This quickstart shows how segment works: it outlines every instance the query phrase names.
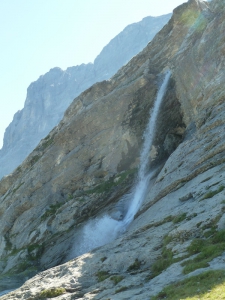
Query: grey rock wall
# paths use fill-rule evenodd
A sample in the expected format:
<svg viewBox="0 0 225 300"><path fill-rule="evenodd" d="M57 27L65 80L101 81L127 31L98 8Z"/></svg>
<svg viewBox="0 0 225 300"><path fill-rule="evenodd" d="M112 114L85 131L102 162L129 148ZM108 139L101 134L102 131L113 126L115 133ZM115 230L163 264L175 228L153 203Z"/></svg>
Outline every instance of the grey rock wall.
<svg viewBox="0 0 225 300"><path fill-rule="evenodd" d="M224 39L225 13L224 0L215 0L207 3L197 0L191 0L175 9L172 19L144 50L116 73L110 80L95 84L76 98L66 111L64 118L13 173L0 181L0 265L1 275L0 290L14 288L37 272L42 271L18 289L0 298L5 300L26 299L40 299L44 290L53 291L57 288L63 288L60 299L141 300L150 298L160 292L158 299L168 297L168 291L160 291L173 282L176 294L181 281L200 274L191 281L197 282L196 291L190 289L189 297L199 297L199 287L206 287L206 293L215 290L204 283L204 273L209 279L209 271L219 270L224 281L225 189L225 88L225 62ZM71 260L67 261L72 246L77 247L77 234L83 225L107 212L114 213L117 207L120 211L121 198L133 184L135 171L138 164L143 132L160 83L160 77L169 66L172 74L157 123L157 133L154 141L155 161L158 171L149 183L149 191L138 213L126 232L110 243ZM210 272L210 279L216 274Z"/></svg>
<svg viewBox="0 0 225 300"><path fill-rule="evenodd" d="M30 85L27 90L27 95L24 108L16 113L12 121L5 131L3 148L0 151L0 178L12 172L27 156L37 145L41 139L47 135L53 127L57 125L62 118L65 111L74 98L96 82L108 79L121 67L125 64L135 55L142 50L155 35L166 23L172 14L168 14L158 17L146 17L140 22L129 25L109 43L95 59L94 64L90 63L68 68L64 71L59 68L52 69Z"/></svg>

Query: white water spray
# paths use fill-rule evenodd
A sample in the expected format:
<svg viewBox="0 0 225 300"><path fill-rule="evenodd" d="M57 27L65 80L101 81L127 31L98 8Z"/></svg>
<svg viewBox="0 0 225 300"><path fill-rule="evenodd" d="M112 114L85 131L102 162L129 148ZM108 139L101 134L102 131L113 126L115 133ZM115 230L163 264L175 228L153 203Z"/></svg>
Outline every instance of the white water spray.
<svg viewBox="0 0 225 300"><path fill-rule="evenodd" d="M162 84L158 92L152 111L150 112L150 116L148 124L144 133L144 142L143 147L140 158L140 165L138 173L138 181L135 187L131 203L127 213L123 221L124 226L128 226L132 221L135 215L139 209L145 197L147 191L148 183L151 177L152 177L152 173L147 174L147 169L149 161L149 153L151 149L155 133L156 123L160 108L161 104L167 88L171 73L169 70L166 74Z"/></svg>
<svg viewBox="0 0 225 300"><path fill-rule="evenodd" d="M135 215L139 209L146 195L149 181L154 173L152 172L147 173L148 166L149 160L149 153L151 149L155 133L156 122L162 101L166 91L169 81L171 73L168 71L165 76L162 84L159 90L155 101L154 106L150 114L149 122L143 136L144 140L143 148L141 153L140 160L140 165L138 173L137 183L134 188L132 193L130 195L130 202L129 207L127 213L122 221L117 221L113 219L108 215L103 216L102 218L89 221L80 232L79 237L74 246L70 255L69 259L90 251L95 248L103 245L110 242L115 239L118 235L125 231L126 229L133 220Z"/></svg>

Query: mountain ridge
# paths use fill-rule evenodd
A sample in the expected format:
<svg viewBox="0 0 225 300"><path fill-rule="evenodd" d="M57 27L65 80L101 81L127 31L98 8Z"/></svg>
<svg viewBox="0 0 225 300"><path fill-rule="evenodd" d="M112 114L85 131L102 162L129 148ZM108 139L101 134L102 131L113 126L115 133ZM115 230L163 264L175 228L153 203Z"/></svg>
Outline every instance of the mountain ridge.
<svg viewBox="0 0 225 300"><path fill-rule="evenodd" d="M25 101L24 108L16 113L11 124L7 127L5 132L3 146L0 152L0 178L8 174L14 170L37 145L39 141L47 135L53 127L57 125L62 118L66 109L76 96L96 82L108 79L121 67L131 59L135 55L144 48L156 33L167 21L172 14L168 14L158 17L145 17L142 21L129 25L106 45L93 63L83 64L73 67L69 67L64 71L57 67L52 69L44 75L40 76L38 80L30 84L27 90L27 96Z"/></svg>

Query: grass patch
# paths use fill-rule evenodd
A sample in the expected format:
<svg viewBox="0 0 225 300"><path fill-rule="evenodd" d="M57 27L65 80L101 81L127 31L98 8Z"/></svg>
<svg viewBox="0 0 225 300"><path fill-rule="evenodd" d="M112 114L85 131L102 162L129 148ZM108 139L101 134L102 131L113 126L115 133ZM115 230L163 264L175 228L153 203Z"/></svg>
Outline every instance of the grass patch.
<svg viewBox="0 0 225 300"><path fill-rule="evenodd" d="M22 261L17 265L15 266L14 271L16 273L21 273L27 270L28 269L33 267L33 265L31 261L28 260L24 260Z"/></svg>
<svg viewBox="0 0 225 300"><path fill-rule="evenodd" d="M42 254L44 249L44 245L42 244L30 244L32 245L28 245L27 248L28 253L28 257L31 261L40 258Z"/></svg>
<svg viewBox="0 0 225 300"><path fill-rule="evenodd" d="M152 265L152 278L158 275L164 270L168 268L173 262L173 254L171 250L164 248L162 252L162 254L160 258Z"/></svg>
<svg viewBox="0 0 225 300"><path fill-rule="evenodd" d="M225 230L221 230L223 231L218 231L213 234L210 238L206 239L194 239L189 247L187 248L189 255L198 254L194 259L188 260L182 263L182 266L184 266L183 273L187 274L197 269L202 268L209 266L209 262L220 255L225 251Z"/></svg>
<svg viewBox="0 0 225 300"><path fill-rule="evenodd" d="M32 166L42 157L40 155L36 155L32 157L30 161L31 166Z"/></svg>
<svg viewBox="0 0 225 300"><path fill-rule="evenodd" d="M99 282L101 282L105 280L109 277L110 277L110 275L108 271L98 271L96 274L98 281Z"/></svg>
<svg viewBox="0 0 225 300"><path fill-rule="evenodd" d="M197 213L194 213L186 217L186 220L190 220L196 217L197 215Z"/></svg>
<svg viewBox="0 0 225 300"><path fill-rule="evenodd" d="M100 259L102 263L103 262L107 259L107 258L108 257L103 257Z"/></svg>
<svg viewBox="0 0 225 300"><path fill-rule="evenodd" d="M191 215L187 217L186 218L186 213L183 213L177 216L174 216L170 215L164 218L163 220L155 222L156 223L151 223L145 226L140 230L138 230L134 233L140 233L154 227L157 227L169 222L173 222L175 224L184 220L185 219L189 220L198 215L196 214ZM168 236L165 238L171 241L172 239L172 237L170 236ZM168 242L169 244L169 241Z"/></svg>
<svg viewBox="0 0 225 300"><path fill-rule="evenodd" d="M216 232L217 231L216 228L214 228L214 227L210 229L205 231L203 234L205 238L208 238L214 235Z"/></svg>
<svg viewBox="0 0 225 300"><path fill-rule="evenodd" d="M45 220L50 216L54 215L57 211L64 203L63 201L62 203L58 203L53 205L50 205L49 209L47 209L45 213L41 216L41 221L44 221Z"/></svg>
<svg viewBox="0 0 225 300"><path fill-rule="evenodd" d="M67 291L63 288L54 288L50 289L47 289L42 291L39 296L40 296L41 299L50 298L58 297L59 296L65 293Z"/></svg>
<svg viewBox="0 0 225 300"><path fill-rule="evenodd" d="M103 183L96 186L95 188L85 191L85 194L91 194L95 193L99 194L107 192L109 192L112 188L117 186L121 184L130 176L134 176L137 170L138 169L133 169L122 173L120 176L110 178L108 181L103 182ZM117 179L116 181L114 180Z"/></svg>
<svg viewBox="0 0 225 300"><path fill-rule="evenodd" d="M129 272L137 271L139 268L140 270L141 262L136 258L133 264L130 265L127 270Z"/></svg>
<svg viewBox="0 0 225 300"><path fill-rule="evenodd" d="M156 296L151 297L151 300L162 300L160 299L175 300L186 299L190 300L207 299L212 300L219 299L217 300L224 299L225 291L225 270L216 270L212 271L208 271L196 276L191 277L177 283L170 285L166 287Z"/></svg>
<svg viewBox="0 0 225 300"><path fill-rule="evenodd" d="M23 182L15 188L13 189L12 194L12 195L25 183Z"/></svg>
<svg viewBox="0 0 225 300"><path fill-rule="evenodd" d="M54 137L49 138L49 136L47 136L43 141L42 145L41 146L42 150L46 149L46 148L52 144L54 140Z"/></svg>
<svg viewBox="0 0 225 300"><path fill-rule="evenodd" d="M152 273L145 279L149 280L159 275L163 271L168 268L172 264L182 260L187 257L186 256L175 258L174 259L172 250L167 248L167 245L172 241L172 237L167 235L166 235L163 240L163 245L161 255L153 264L151 269Z"/></svg>
<svg viewBox="0 0 225 300"><path fill-rule="evenodd" d="M124 279L124 277L120 275L116 275L111 277L110 276L110 280L112 280L115 285L117 284Z"/></svg>
<svg viewBox="0 0 225 300"><path fill-rule="evenodd" d="M5 236L5 240L6 244L5 249L7 251L12 251L12 244L8 236Z"/></svg>
<svg viewBox="0 0 225 300"><path fill-rule="evenodd" d="M222 192L225 188L225 186L221 186L218 188L218 192Z"/></svg>
<svg viewBox="0 0 225 300"><path fill-rule="evenodd" d="M158 222L160 223L156 225L159 226L163 224L168 222L172 222L174 218L174 217L170 215L166 217L160 222Z"/></svg>
<svg viewBox="0 0 225 300"><path fill-rule="evenodd" d="M200 200L200 201L211 198L215 195L221 192L225 189L225 186L221 185L223 186L220 186L217 190L213 191L210 191L203 196Z"/></svg>
<svg viewBox="0 0 225 300"><path fill-rule="evenodd" d="M16 268L13 267L12 269L1 275L0 276L0 282L5 279L9 279L9 277L14 277L15 275L15 278L30 277L28 278L32 277L38 273L38 268L34 266L29 266L31 267L28 267L23 271L18 272Z"/></svg>
<svg viewBox="0 0 225 300"><path fill-rule="evenodd" d="M29 269L34 268L38 268L38 261L37 263L38 258L40 258L43 252L44 247L43 244L34 244L18 249L13 249L11 253L10 252L10 256L15 255L21 251L27 249L28 254L26 258L18 263L15 267L15 273L20 273L25 272Z"/></svg>
<svg viewBox="0 0 225 300"><path fill-rule="evenodd" d="M74 198L72 194L69 193L67 197L67 200L72 200Z"/></svg>
<svg viewBox="0 0 225 300"><path fill-rule="evenodd" d="M187 214L185 213L183 213L173 218L173 223L175 224L181 222L186 219Z"/></svg>
<svg viewBox="0 0 225 300"><path fill-rule="evenodd" d="M124 286L120 288L115 291L115 293L119 293L123 291L125 291L129 288L125 286Z"/></svg>
<svg viewBox="0 0 225 300"><path fill-rule="evenodd" d="M18 248L20 249L14 248L13 248L9 255L10 256L14 256L22 250L24 249L22 248Z"/></svg>

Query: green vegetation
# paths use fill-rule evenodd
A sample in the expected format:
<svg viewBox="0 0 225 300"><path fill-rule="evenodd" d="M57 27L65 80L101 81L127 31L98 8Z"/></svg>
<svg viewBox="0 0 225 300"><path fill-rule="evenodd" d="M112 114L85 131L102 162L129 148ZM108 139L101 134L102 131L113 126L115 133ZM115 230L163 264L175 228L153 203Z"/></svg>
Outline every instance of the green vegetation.
<svg viewBox="0 0 225 300"><path fill-rule="evenodd" d="M65 293L66 292L65 288L53 288L44 290L40 293L40 297L41 299L48 298L52 298L57 297Z"/></svg>
<svg viewBox="0 0 225 300"><path fill-rule="evenodd" d="M108 271L98 271L96 274L98 281L98 282L102 282L103 281L109 277L110 277L110 275Z"/></svg>
<svg viewBox="0 0 225 300"><path fill-rule="evenodd" d="M152 273L149 279L152 278L153 278L158 275L164 270L168 268L173 262L175 262L173 258L173 252L165 247L164 247L162 251L162 254L160 258L156 260L154 264L152 266Z"/></svg>
<svg viewBox="0 0 225 300"><path fill-rule="evenodd" d="M174 218L173 216L169 215L169 216L164 218L161 222L158 222L157 226L161 226L163 224L168 222L172 222Z"/></svg>
<svg viewBox="0 0 225 300"><path fill-rule="evenodd" d="M33 267L33 265L31 261L27 260L24 260L22 261L17 265L16 266L14 269L15 273L21 273L27 270L28 269Z"/></svg>
<svg viewBox="0 0 225 300"><path fill-rule="evenodd" d="M54 137L51 137L51 139L48 135L43 141L42 145L41 146L42 151L43 150L52 144L54 140Z"/></svg>
<svg viewBox="0 0 225 300"><path fill-rule="evenodd" d="M161 256L156 260L152 266L152 271L151 275L146 278L148 280L160 274L163 270L167 269L170 265L176 262L183 260L186 256L181 257L177 258L175 258L174 259L172 250L168 249L167 246L172 240L172 236L168 235L166 235L163 240L163 244L162 249ZM160 222L159 221L159 225L163 224L167 222L172 222L176 224L183 221L185 219L189 219L189 220L197 215L198 214L194 214L187 217L187 213L182 213L177 216L169 216Z"/></svg>
<svg viewBox="0 0 225 300"><path fill-rule="evenodd" d="M18 166L15 171L16 173L20 173L22 171L21 166Z"/></svg>
<svg viewBox="0 0 225 300"><path fill-rule="evenodd" d="M115 293L119 293L123 291L125 291L129 288L125 286L124 286L120 288L115 291Z"/></svg>
<svg viewBox="0 0 225 300"><path fill-rule="evenodd" d="M185 219L189 220L198 215L196 214L192 214L194 215L187 216L186 213L183 213L177 216L172 216L170 215L166 217L162 220L154 223L151 223L142 228L142 230L137 233L139 233L147 230L153 227L157 227L162 225L168 222L173 222L175 224L180 222L184 220Z"/></svg>
<svg viewBox="0 0 225 300"><path fill-rule="evenodd" d="M124 277L120 275L117 275L110 277L110 281L111 279L113 281L115 285L117 284L124 279Z"/></svg>
<svg viewBox="0 0 225 300"><path fill-rule="evenodd" d="M30 272L37 271L38 267L38 260L41 256L43 252L44 248L43 244L33 244L26 247L18 248L19 249L13 248L14 249L11 248L7 250L11 252L4 258L6 259L7 257L14 256L18 253L22 251L24 251L24 253L26 256L26 258L22 260L20 260L18 264L14 267L13 272L15 274L27 272L29 271Z"/></svg>
<svg viewBox="0 0 225 300"><path fill-rule="evenodd" d="M108 257L103 257L100 259L102 263L103 262L107 259L107 258Z"/></svg>
<svg viewBox="0 0 225 300"><path fill-rule="evenodd" d="M167 248L167 245L172 241L172 237L168 235L166 235L163 240L163 245L161 255L153 264L151 269L152 273L145 279L148 280L149 280L157 276L164 270L168 268L172 264L182 260L187 257L186 255L181 257L175 258L171 249Z"/></svg>
<svg viewBox="0 0 225 300"><path fill-rule="evenodd" d="M30 277L36 275L38 273L38 269L34 266L28 266L28 264L24 270L25 263L24 265L24 263L19 267L21 268L14 267L10 270L5 273L0 275L0 282L6 278L8 279L9 277L14 276L18 278L18 276L25 277Z"/></svg>
<svg viewBox="0 0 225 300"><path fill-rule="evenodd" d="M24 247L16 249L17 248L12 249L11 253L10 254L10 255L14 255L18 253L23 250L27 250L29 256L30 255L32 256L33 254L32 253L35 249L37 253L38 252L39 252L43 250L43 244L30 244L32 245L28 245L27 247ZM37 258L36 255L35 258Z"/></svg>
<svg viewBox="0 0 225 300"><path fill-rule="evenodd" d="M40 155L36 155L32 157L30 161L31 166L32 166L42 157Z"/></svg>
<svg viewBox="0 0 225 300"><path fill-rule="evenodd" d="M215 228L211 228L211 229L204 231L203 235L204 235L205 238L208 238L215 234L216 230Z"/></svg>
<svg viewBox="0 0 225 300"><path fill-rule="evenodd" d="M108 181L103 182L103 183L98 185L94 188L86 191L85 193L87 194L91 194L95 193L99 194L107 192L109 192L112 188L117 186L121 184L130 176L134 176L135 172L136 174L136 169L132 169L122 173L121 175L115 178L115 177L110 178ZM116 179L118 180L115 180Z"/></svg>
<svg viewBox="0 0 225 300"><path fill-rule="evenodd" d="M5 249L7 251L11 251L12 249L12 244L8 236L5 236L5 240L6 244Z"/></svg>
<svg viewBox="0 0 225 300"><path fill-rule="evenodd" d="M163 240L163 245L164 247L169 244L172 240L173 239L171 235L165 235L164 239Z"/></svg>
<svg viewBox="0 0 225 300"><path fill-rule="evenodd" d="M50 205L49 209L47 209L45 213L41 216L41 221L44 221L45 220L50 216L54 215L59 208L65 203L63 202L59 203L53 205Z"/></svg>
<svg viewBox="0 0 225 300"><path fill-rule="evenodd" d="M193 214L186 217L186 220L191 220L191 219L196 217L197 215L197 213L193 213Z"/></svg>
<svg viewBox="0 0 225 300"><path fill-rule="evenodd" d="M11 250L11 251L9 255L10 256L14 256L18 253L24 249L22 248L18 248L20 249L14 248L12 249Z"/></svg>
<svg viewBox="0 0 225 300"><path fill-rule="evenodd" d="M216 190L214 191L210 191L205 194L200 200L201 201L206 199L211 198L215 195L221 192L225 189L225 186L221 186Z"/></svg>
<svg viewBox="0 0 225 300"><path fill-rule="evenodd" d="M141 262L136 258L133 264L130 265L127 270L128 272L137 271L139 268L140 270Z"/></svg>
<svg viewBox="0 0 225 300"><path fill-rule="evenodd" d="M24 183L23 181L22 183L17 186L17 187L13 189L12 194L14 194Z"/></svg>
<svg viewBox="0 0 225 300"><path fill-rule="evenodd" d="M68 194L68 195L67 199L70 200L74 199L73 198L73 195L72 194Z"/></svg>
<svg viewBox="0 0 225 300"><path fill-rule="evenodd" d="M42 244L30 244L32 245L28 245L27 248L28 253L28 257L31 261L36 260L41 257L42 254L44 249L44 245Z"/></svg>
<svg viewBox="0 0 225 300"><path fill-rule="evenodd" d="M183 213L173 218L173 220L172 220L174 224L181 222L186 219L187 214L185 213Z"/></svg>
<svg viewBox="0 0 225 300"><path fill-rule="evenodd" d="M222 254L225 250L225 230L221 230L223 231L218 231L213 234L213 231L212 232L213 235L210 238L206 239L194 239L189 247L187 248L189 255L198 254L194 259L188 260L182 263L182 266L184 266L183 273L187 274L197 269L202 268L209 266L209 262L213 259Z"/></svg>
<svg viewBox="0 0 225 300"><path fill-rule="evenodd" d="M225 186L221 186L218 188L218 192L220 192L224 190L225 188Z"/></svg>
<svg viewBox="0 0 225 300"><path fill-rule="evenodd" d="M168 286L161 291L158 295L150 298L152 300L159 300L163 299L172 300L177 300L184 299L191 300L206 299L213 300L218 299L216 300L224 299L225 291L225 270L216 270L214 271L208 271L196 276L191 277L184 280Z"/></svg>

